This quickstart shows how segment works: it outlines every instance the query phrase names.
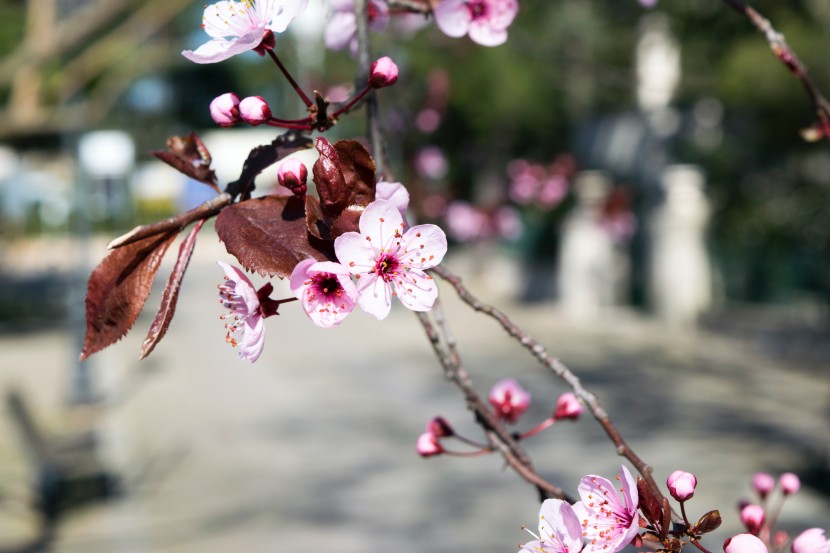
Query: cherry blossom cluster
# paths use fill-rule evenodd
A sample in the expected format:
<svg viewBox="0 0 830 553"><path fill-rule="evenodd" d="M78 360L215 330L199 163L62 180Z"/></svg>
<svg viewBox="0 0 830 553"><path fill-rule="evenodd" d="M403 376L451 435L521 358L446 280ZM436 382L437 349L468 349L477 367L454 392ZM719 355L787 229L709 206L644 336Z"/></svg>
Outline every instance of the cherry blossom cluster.
<svg viewBox="0 0 830 553"><path fill-rule="evenodd" d="M492 448L458 434L443 417L436 417L427 424L425 432L420 435L416 444L416 450L422 457L430 457L441 454L460 456L474 456L493 452ZM494 417L504 423L513 425L517 424L531 404L531 394L514 379L508 378L499 381L490 389L488 400ZM551 416L527 431L513 435L516 440L523 440L541 432L561 420L577 420L585 409L573 393L567 392L559 396ZM449 438L453 438L475 448L471 451L454 451L445 448L441 441Z"/></svg>
<svg viewBox="0 0 830 553"><path fill-rule="evenodd" d="M390 313L393 296L412 311L429 311L437 298L438 291L434 280L426 271L441 262L447 250L446 236L438 226L431 224L407 226L404 216L410 196L402 184L382 181L377 184L376 199L363 210L359 218L359 232L351 231L343 233L334 240L334 249L338 261L321 261L311 258L298 262L290 277L290 288L296 298L273 300L268 296L274 289L270 283L257 290L243 271L219 261L226 273L225 282L219 286L221 302L230 310L232 322L225 324L228 330L226 341L234 346L239 345L239 356L251 362L258 360L264 346L264 319L277 313L276 306L297 299L313 323L326 329L339 325L356 305L380 321ZM279 179L299 195L305 194L308 171L303 164L285 163L280 166Z"/></svg>
<svg viewBox="0 0 830 553"><path fill-rule="evenodd" d="M742 501L740 507L740 520L745 527L749 536L753 537L754 551L774 553L781 553L787 550L789 544L792 553L830 553L830 541L826 538L824 528L811 528L804 531L792 540L787 532L774 530L776 521L785 501L798 492L801 486L799 477L793 473L783 473L777 479L768 473L758 472L751 477L751 486L757 497L757 502ZM751 538L744 538L749 542Z"/></svg>
<svg viewBox="0 0 830 553"><path fill-rule="evenodd" d="M427 13L431 12L439 29L449 37L462 37L466 35L476 43L486 46L499 46L507 40L507 31L518 11L518 0L441 0L437 2L423 2L423 11ZM331 49L340 50L348 46L353 54L357 51L355 4L354 0L330 0L330 16L325 30L324 39L326 46ZM366 14L369 29L378 32L383 31L387 26L392 16L407 14L399 9L390 9L389 3L384 0L367 0Z"/></svg>
<svg viewBox="0 0 830 553"><path fill-rule="evenodd" d="M507 168L507 173L509 178L508 195L511 200L519 205L533 206L543 211L548 211L557 207L567 196L570 190L571 180L577 169L575 159L569 154L557 155L551 164L545 165L523 159L517 159L510 162Z"/></svg>

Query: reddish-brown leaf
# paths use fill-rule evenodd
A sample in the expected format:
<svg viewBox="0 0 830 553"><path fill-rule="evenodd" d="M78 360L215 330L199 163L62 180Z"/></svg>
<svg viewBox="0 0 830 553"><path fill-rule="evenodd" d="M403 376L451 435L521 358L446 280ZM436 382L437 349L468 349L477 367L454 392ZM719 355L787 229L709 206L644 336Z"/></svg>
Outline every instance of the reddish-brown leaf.
<svg viewBox="0 0 830 553"><path fill-rule="evenodd" d="M330 230L331 222L326 220L317 197L306 194L305 197L306 218L307 230L315 237L322 240L331 240Z"/></svg>
<svg viewBox="0 0 830 553"><path fill-rule="evenodd" d="M259 146L251 150L243 165L241 173L238 179L228 184L226 191L235 197L240 196L244 200L249 198L254 186L255 177L279 160L293 152L311 147L311 139L303 133L295 130L289 130L278 136L269 144Z"/></svg>
<svg viewBox="0 0 830 553"><path fill-rule="evenodd" d="M320 260L335 260L331 242L320 240L308 233L304 200L296 196L283 196L269 195L235 204L222 210L216 220L215 228L219 237L225 244L227 251L237 259L246 269L262 275L288 277L298 262L310 257Z"/></svg>
<svg viewBox="0 0 830 553"><path fill-rule="evenodd" d="M333 221L349 206L366 206L375 199L375 164L368 151L359 142L352 140L340 140L333 145L324 138L320 137L315 144L320 156L312 169L323 213Z"/></svg>
<svg viewBox="0 0 830 553"><path fill-rule="evenodd" d="M218 191L215 172L210 168L212 160L211 155L202 141L194 132L184 137L176 136L169 137L167 141L168 150L152 151L153 155L184 174L209 185Z"/></svg>
<svg viewBox="0 0 830 553"><path fill-rule="evenodd" d="M321 208L324 215L331 220L337 217L348 204L348 194L337 151L329 141L322 137L318 137L315 143L316 148L320 154L312 169L313 177L320 200Z"/></svg>
<svg viewBox="0 0 830 553"><path fill-rule="evenodd" d="M353 140L340 140L333 145L337 151L341 167L348 191L349 191L347 206L360 206L365 207L375 199L375 176L376 166L370 154L360 142Z"/></svg>
<svg viewBox="0 0 830 553"><path fill-rule="evenodd" d="M124 336L134 324L151 290L153 280L165 252L178 233L173 231L143 239L111 251L93 271L89 279L86 300L86 316L87 328L83 346L80 356L82 360L112 344Z"/></svg>
<svg viewBox="0 0 830 553"><path fill-rule="evenodd" d="M637 475L637 488L639 499L639 506L645 517L648 522L652 523L659 531L662 527L661 526L663 514L661 503L643 478Z"/></svg>
<svg viewBox="0 0 830 553"><path fill-rule="evenodd" d="M140 359L147 357L164 336L174 315L181 283L195 247L197 235L204 223L204 219L197 222L180 246L177 260L167 282L163 295L160 308L141 347Z"/></svg>

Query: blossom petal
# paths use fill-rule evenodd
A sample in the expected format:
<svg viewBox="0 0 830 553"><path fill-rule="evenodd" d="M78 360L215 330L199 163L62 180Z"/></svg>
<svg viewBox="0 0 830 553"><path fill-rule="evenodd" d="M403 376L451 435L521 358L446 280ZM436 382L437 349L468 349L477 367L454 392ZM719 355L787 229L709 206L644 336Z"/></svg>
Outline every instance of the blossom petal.
<svg viewBox="0 0 830 553"><path fill-rule="evenodd" d="M401 248L405 252L403 256L409 265L416 268L425 269L433 267L441 262L447 250L447 241L445 233L438 226L431 224L425 224L412 227L405 233L401 241Z"/></svg>
<svg viewBox="0 0 830 553"><path fill-rule="evenodd" d="M395 292L398 298L404 306L413 311L429 311L432 307L438 295L438 289L433 279L429 275L418 269L411 269L403 275L401 280L394 280Z"/></svg>
<svg viewBox="0 0 830 553"><path fill-rule="evenodd" d="M442 0L434 10L434 15L436 24L443 33L451 37L457 38L463 36L467 33L470 22L470 13L464 1L462 0Z"/></svg>
<svg viewBox="0 0 830 553"><path fill-rule="evenodd" d="M216 38L203 44L194 51L186 50L181 53L184 57L193 62L203 64L221 62L233 56L253 49L260 45L265 31L259 29L255 29L238 38L230 40L226 40L221 38Z"/></svg>
<svg viewBox="0 0 830 553"><path fill-rule="evenodd" d="M303 12L307 8L308 0L259 0L257 3L257 11L262 21L266 24L266 28L274 32L279 33L284 32L291 21Z"/></svg>
<svg viewBox="0 0 830 553"><path fill-rule="evenodd" d="M248 309L247 316L252 316L258 314L260 302L255 288L252 282L244 272L238 268L221 261L216 262L223 270L228 279L236 283L234 290L235 294L239 295Z"/></svg>
<svg viewBox="0 0 830 553"><path fill-rule="evenodd" d="M302 300L306 285L305 283L308 277L308 269L318 261L312 258L308 258L298 263L293 270L289 280L289 285L292 292L298 299Z"/></svg>
<svg viewBox="0 0 830 553"><path fill-rule="evenodd" d="M333 50L340 50L350 43L356 32L356 18L354 12L339 12L333 14L325 27L324 38L324 42L326 47Z"/></svg>
<svg viewBox="0 0 830 553"><path fill-rule="evenodd" d="M475 20L470 22L468 32L470 39L479 44L485 46L497 46L506 42L508 35L506 30L492 27L489 21L483 20Z"/></svg>
<svg viewBox="0 0 830 553"><path fill-rule="evenodd" d="M360 232L364 237L368 237L375 248L382 249L387 249L392 246L392 242L403 227L403 219L394 204L385 200L376 200L367 206L360 218L359 223Z"/></svg>
<svg viewBox="0 0 830 553"><path fill-rule="evenodd" d="M402 183L396 182L392 183L384 181L381 181L376 184L376 189L375 196L376 200L384 199L391 202L398 210L401 214L402 218L406 221L406 213L410 200L410 196L407 190Z"/></svg>
<svg viewBox="0 0 830 553"><path fill-rule="evenodd" d="M213 38L238 37L258 27L258 22L252 21L249 9L245 4L230 0L223 0L214 4L206 6L203 15L203 27L206 33Z"/></svg>
<svg viewBox="0 0 830 553"><path fill-rule="evenodd" d="M248 318L244 320L245 327L242 339L239 344L239 356L247 360L252 363L258 359L263 351L265 334L264 331L264 319L260 317L255 318Z"/></svg>
<svg viewBox="0 0 830 553"><path fill-rule="evenodd" d="M358 232L346 232L335 239L334 247L338 261L347 268L353 274L363 273L373 269L375 262L375 250L370 242Z"/></svg>
<svg viewBox="0 0 830 553"><path fill-rule="evenodd" d="M391 292L389 284L375 274L362 274L357 283L358 299L358 303L363 310L373 316L378 320L382 320L387 317L391 309Z"/></svg>
<svg viewBox="0 0 830 553"><path fill-rule="evenodd" d="M565 551L579 551L582 547L583 540L582 531L579 520L571 505L562 500L554 499L546 499L540 509L539 534L542 539L554 543L559 543L565 546Z"/></svg>

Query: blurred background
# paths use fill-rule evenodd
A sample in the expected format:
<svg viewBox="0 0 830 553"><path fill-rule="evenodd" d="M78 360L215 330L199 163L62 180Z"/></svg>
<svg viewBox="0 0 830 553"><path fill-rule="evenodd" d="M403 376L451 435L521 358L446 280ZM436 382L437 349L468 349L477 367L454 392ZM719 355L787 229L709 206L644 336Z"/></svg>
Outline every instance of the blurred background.
<svg viewBox="0 0 830 553"><path fill-rule="evenodd" d="M161 295L156 289L132 335L86 362L76 362L83 335L85 281L113 236L204 202L212 193L149 155L172 135L198 131L210 149L221 184L235 179L250 148L273 140L275 129L219 129L209 117L209 102L222 92L264 96L276 117L300 118L304 107L270 62L251 53L214 65L193 65L178 54L203 43L202 4L184 0L4 0L0 1L0 378L5 408L0 439L0 551L220 551L244 547L259 550L313 543L347 551L391 547L414 551L509 550L524 539L517 526L536 524L533 492L494 460L418 459L412 447L425 422L439 413L475 433L458 395L444 381L413 318L398 310L381 325L357 314L324 337L293 311L267 322L270 335L262 360L249 367L223 342L215 289L221 275L214 261L231 259L208 227L202 233L169 334L150 359L137 363L139 345ZM801 139L816 115L800 83L776 60L754 27L717 0L665 1L648 10L635 0L522 0L506 45L490 49L444 35L422 16L393 17L384 31L371 33L375 55L391 55L401 69L399 83L379 94L392 174L411 190L413 217L445 227L452 243L446 267L468 278L472 291L511 314L595 389L624 434L662 478L677 468L698 473L700 512L719 507L726 521L711 548L740 528L735 509L754 471L796 471L805 489L782 509L781 526L791 532L830 524L830 326L830 146ZM442 288L470 370L482 393L500 377L515 376L539 398L530 416L544 418L561 389L490 322L468 312ZM354 88L355 63L348 51L327 51L322 40L328 12L326 0L310 0L308 9L278 39L277 53L303 87L342 102ZM585 470L611 475L617 468L613 450L592 422L582 420L528 445L541 473L572 492ZM786 37L822 90L830 91L830 0L753 3ZM342 117L329 138L364 136L364 111ZM258 178L259 194L277 187L273 170Z"/></svg>

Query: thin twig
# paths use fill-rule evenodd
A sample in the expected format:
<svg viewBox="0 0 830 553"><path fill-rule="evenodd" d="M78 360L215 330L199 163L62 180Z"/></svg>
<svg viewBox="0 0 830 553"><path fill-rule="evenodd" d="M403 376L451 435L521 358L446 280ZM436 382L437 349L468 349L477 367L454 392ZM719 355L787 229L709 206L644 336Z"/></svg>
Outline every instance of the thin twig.
<svg viewBox="0 0 830 553"><path fill-rule="evenodd" d="M469 376L461 365L459 356L450 353L451 348L442 342L438 331L426 313L416 313L444 370L445 376L462 391L469 409L473 412L477 423L483 427L492 446L500 452L509 466L527 481L536 486L541 499L553 497L571 500L562 489L548 482L536 473L530 460L514 439L483 402L471 384Z"/></svg>
<svg viewBox="0 0 830 553"><path fill-rule="evenodd" d="M368 36L368 23L367 0L355 0L355 11L357 26L356 34L358 43L358 77L356 88L364 87L369 79L371 60L370 44ZM365 100L367 115L368 137L374 156L377 174L383 175L385 154L380 123L379 108L376 91L372 90L366 95Z"/></svg>
<svg viewBox="0 0 830 553"><path fill-rule="evenodd" d="M521 329L502 312L493 306L483 303L470 293L462 283L460 278L443 267L438 266L430 269L431 273L440 277L454 288L460 299L476 311L485 314L499 322L505 331L529 351L543 365L568 384L577 396L588 408L591 413L607 434L615 446L618 454L628 459L645 480L657 498L663 498L662 494L652 475L652 468L638 457L623 439L608 415L597 399L595 395L583 387L579 379L564 363L549 354L547 350L530 335Z"/></svg>
<svg viewBox="0 0 830 553"><path fill-rule="evenodd" d="M738 0L723 0L723 2L735 11L745 16L764 36L774 54L800 81L806 90L812 101L816 110L821 131L826 138L830 139L830 104L820 91L810 76L808 68L798 57L786 42L785 37L772 26L771 22L750 6Z"/></svg>

